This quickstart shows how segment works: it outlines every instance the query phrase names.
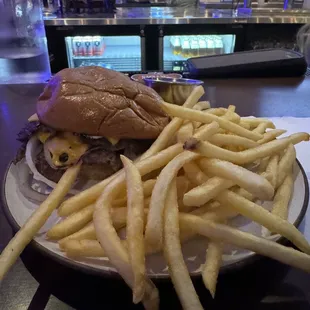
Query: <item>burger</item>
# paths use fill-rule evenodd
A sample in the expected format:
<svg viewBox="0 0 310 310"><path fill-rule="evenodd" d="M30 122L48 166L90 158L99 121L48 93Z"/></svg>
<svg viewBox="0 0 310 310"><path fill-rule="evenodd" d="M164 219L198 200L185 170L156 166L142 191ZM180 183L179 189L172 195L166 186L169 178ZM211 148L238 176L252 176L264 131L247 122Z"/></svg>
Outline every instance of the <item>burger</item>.
<svg viewBox="0 0 310 310"><path fill-rule="evenodd" d="M120 158L121 154L133 160L146 151L170 120L160 106L161 98L154 90L132 80L121 73L99 67L92 66L70 69L65 69L53 76L38 99L36 107L36 114L30 117L28 122L18 135L18 139L22 145L16 156L15 163L24 161L34 178L54 187L68 167L82 160L82 167L78 179L98 181L105 179L119 170L122 166Z"/></svg>

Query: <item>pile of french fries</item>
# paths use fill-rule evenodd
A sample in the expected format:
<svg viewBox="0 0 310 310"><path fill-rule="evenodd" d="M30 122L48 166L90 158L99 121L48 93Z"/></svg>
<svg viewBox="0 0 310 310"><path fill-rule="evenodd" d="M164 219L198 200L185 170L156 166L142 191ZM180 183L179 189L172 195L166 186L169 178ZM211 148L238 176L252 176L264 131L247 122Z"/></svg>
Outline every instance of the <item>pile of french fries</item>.
<svg viewBox="0 0 310 310"><path fill-rule="evenodd" d="M121 155L124 168L109 178L61 203L79 172L80 164L68 169L52 193L15 236L0 256L0 280L18 256L39 230L53 210L59 206L58 215L64 218L47 232L47 238L57 241L61 250L71 257L107 257L132 290L134 303L142 302L146 309L159 309L159 295L157 289L146 273L145 260L148 254L162 251L166 260L171 278L184 309L203 309L192 282L182 254L181 244L198 234L207 237L208 248L201 274L206 288L215 296L217 278L222 262L224 244L229 244L261 254L306 271L310 272L310 245L296 227L287 221L289 204L293 189L293 168L296 156L294 145L310 139L308 133L298 133L282 138L277 138L286 131L276 128L268 119L239 117L233 105L227 108L210 108L208 102L198 102L204 92L202 87L196 87L182 107L163 102L162 107L172 119L148 151L134 162ZM271 240L256 236L229 226L229 220L239 214L260 224L272 234L280 234L292 242L300 251L283 246ZM272 201L272 211L267 211L257 201ZM126 228L126 239L121 240L117 231Z"/></svg>

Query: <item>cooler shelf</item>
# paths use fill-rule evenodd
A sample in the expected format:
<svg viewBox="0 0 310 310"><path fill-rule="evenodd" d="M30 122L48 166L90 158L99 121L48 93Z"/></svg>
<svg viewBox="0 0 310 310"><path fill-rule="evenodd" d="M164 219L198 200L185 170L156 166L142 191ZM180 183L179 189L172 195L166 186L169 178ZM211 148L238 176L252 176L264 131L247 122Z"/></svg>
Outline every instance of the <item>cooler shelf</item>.
<svg viewBox="0 0 310 310"><path fill-rule="evenodd" d="M65 37L69 67L100 66L122 72L136 72L142 70L141 44L141 40L139 36L82 36L77 36L73 37ZM98 55L101 51L102 55Z"/></svg>
<svg viewBox="0 0 310 310"><path fill-rule="evenodd" d="M95 60L117 58L124 60L122 59L135 58L139 58L141 61L141 50L139 46L136 46L121 45L117 46L106 46L104 53L100 56L76 56L72 55L73 59L88 60Z"/></svg>
<svg viewBox="0 0 310 310"><path fill-rule="evenodd" d="M201 35L197 34L198 35L184 35L166 36L164 37L163 58L164 71L181 71L186 70L186 60L193 57L205 56L209 56L214 55L233 52L235 43L235 35L226 34L222 35L209 35L205 34Z"/></svg>

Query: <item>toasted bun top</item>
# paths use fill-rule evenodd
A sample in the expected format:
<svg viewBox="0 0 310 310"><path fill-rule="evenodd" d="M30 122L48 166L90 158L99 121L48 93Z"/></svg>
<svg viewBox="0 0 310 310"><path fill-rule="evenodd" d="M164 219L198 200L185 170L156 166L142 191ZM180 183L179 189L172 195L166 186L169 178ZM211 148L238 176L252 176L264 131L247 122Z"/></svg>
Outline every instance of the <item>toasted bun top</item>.
<svg viewBox="0 0 310 310"><path fill-rule="evenodd" d="M74 132L107 137L141 139L149 139L156 138L169 121L167 116L160 106L161 98L154 90L142 84L133 81L128 77L121 73L99 67L92 66L72 69L65 69L57 73L49 82L40 96L37 103L37 113L41 122L57 130Z"/></svg>

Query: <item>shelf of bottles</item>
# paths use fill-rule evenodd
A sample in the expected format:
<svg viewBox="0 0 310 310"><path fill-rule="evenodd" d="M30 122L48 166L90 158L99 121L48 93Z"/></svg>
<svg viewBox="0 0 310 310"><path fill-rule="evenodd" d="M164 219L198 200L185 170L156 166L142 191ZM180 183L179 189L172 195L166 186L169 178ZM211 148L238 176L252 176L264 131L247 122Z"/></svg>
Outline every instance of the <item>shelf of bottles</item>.
<svg viewBox="0 0 310 310"><path fill-rule="evenodd" d="M235 41L235 35L229 34L225 34L221 35L187 35L165 36L164 39L163 61L164 67L164 71L186 71L186 60L193 57L206 56L216 55L220 54L231 53L234 51Z"/></svg>
<svg viewBox="0 0 310 310"><path fill-rule="evenodd" d="M77 67L90 66L94 65L122 72L132 72L141 71L141 40L139 36L74 36L74 37L65 37L69 67L73 68Z"/></svg>

